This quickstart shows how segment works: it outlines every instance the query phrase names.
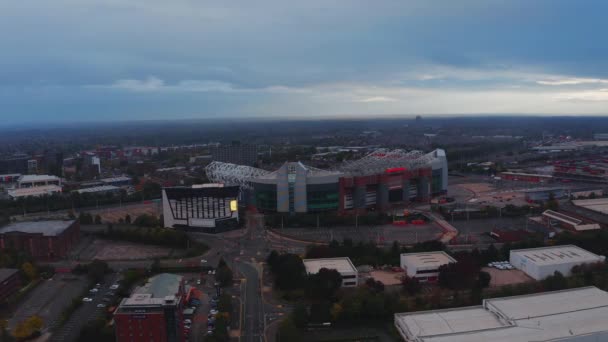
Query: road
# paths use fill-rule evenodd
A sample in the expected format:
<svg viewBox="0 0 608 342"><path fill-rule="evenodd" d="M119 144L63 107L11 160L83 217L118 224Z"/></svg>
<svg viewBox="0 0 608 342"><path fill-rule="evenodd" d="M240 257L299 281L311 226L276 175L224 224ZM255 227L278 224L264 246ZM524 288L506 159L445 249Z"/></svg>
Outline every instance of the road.
<svg viewBox="0 0 608 342"><path fill-rule="evenodd" d="M241 273L246 279L245 287L242 295L244 306L243 323L241 340L247 342L260 342L265 340L264 335L265 327L264 316L264 303L263 305L258 271L255 267L248 263L243 262L239 262L237 267Z"/></svg>

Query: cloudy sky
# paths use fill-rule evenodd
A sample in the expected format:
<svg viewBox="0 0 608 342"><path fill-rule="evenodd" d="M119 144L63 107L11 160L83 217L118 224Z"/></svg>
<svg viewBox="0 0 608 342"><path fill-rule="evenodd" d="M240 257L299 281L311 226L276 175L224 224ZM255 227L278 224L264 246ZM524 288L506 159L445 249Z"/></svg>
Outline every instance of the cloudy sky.
<svg viewBox="0 0 608 342"><path fill-rule="evenodd" d="M343 0L270 1L144 0L13 0L0 1L0 117L4 123L23 123L39 121L63 121L245 117L384 116L403 115L512 113L521 114L608 114L608 0L485 0L473 1Z"/></svg>

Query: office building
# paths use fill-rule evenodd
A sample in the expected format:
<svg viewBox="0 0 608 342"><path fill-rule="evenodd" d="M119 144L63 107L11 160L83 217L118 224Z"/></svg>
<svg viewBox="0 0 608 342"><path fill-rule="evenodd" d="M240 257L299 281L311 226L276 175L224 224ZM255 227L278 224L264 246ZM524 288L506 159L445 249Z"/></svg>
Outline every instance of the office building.
<svg viewBox="0 0 608 342"><path fill-rule="evenodd" d="M547 342L599 342L608 340L608 293L593 286L566 290L519 296L485 299L482 305L469 307L395 314L394 323L403 340L409 342Z"/></svg>
<svg viewBox="0 0 608 342"><path fill-rule="evenodd" d="M184 277L179 275L163 273L150 278L145 285L134 290L130 297L122 299L114 314L116 342L182 342L186 340L183 325L183 313L185 298Z"/></svg>
<svg viewBox="0 0 608 342"><path fill-rule="evenodd" d="M557 246L512 250L510 252L510 263L516 268L521 270L536 280L541 280L552 275L557 271L566 276L570 276L572 267L587 263L604 262L605 256L600 256L573 245L563 245Z"/></svg>
<svg viewBox="0 0 608 342"><path fill-rule="evenodd" d="M178 227L212 233L224 231L238 227L239 218L238 207L238 200L239 188L236 186L230 186L226 187L221 184L204 184L202 185L195 185L188 187L172 187L164 188L162 192L163 214L165 227L174 228Z"/></svg>
<svg viewBox="0 0 608 342"><path fill-rule="evenodd" d="M304 259L303 261L307 274L317 274L322 269L336 270L342 277L342 287L356 287L358 284L358 272L356 268L348 257L341 258L331 258L309 259Z"/></svg>
<svg viewBox="0 0 608 342"><path fill-rule="evenodd" d="M417 279L422 282L433 282L438 280L439 273L439 269L441 266L456 262L456 260L446 253L442 251L436 251L434 252L412 253L405 253L400 255L400 265L402 269L404 269L409 277Z"/></svg>
<svg viewBox="0 0 608 342"><path fill-rule="evenodd" d="M57 220L51 221L42 221L20 222L11 223L0 228L0 249L12 249L22 251L28 254L37 261L56 261L66 257L69 252L78 242L80 226L78 220L69 220L67 221Z"/></svg>

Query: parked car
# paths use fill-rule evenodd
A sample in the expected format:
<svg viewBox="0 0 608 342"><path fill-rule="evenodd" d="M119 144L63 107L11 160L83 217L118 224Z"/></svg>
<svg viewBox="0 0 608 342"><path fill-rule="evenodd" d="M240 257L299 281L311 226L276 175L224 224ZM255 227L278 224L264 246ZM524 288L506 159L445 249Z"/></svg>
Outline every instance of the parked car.
<svg viewBox="0 0 608 342"><path fill-rule="evenodd" d="M109 289L111 290L115 290L119 288L119 285L118 284L114 284L110 286Z"/></svg>
<svg viewBox="0 0 608 342"><path fill-rule="evenodd" d="M91 302L94 300L91 298L86 297L81 300L84 302Z"/></svg>
<svg viewBox="0 0 608 342"><path fill-rule="evenodd" d="M97 288L93 288L88 291L92 293L97 293L99 290Z"/></svg>
<svg viewBox="0 0 608 342"><path fill-rule="evenodd" d="M97 308L105 308L106 306L106 304L101 303L97 305Z"/></svg>
<svg viewBox="0 0 608 342"><path fill-rule="evenodd" d="M215 315L219 314L218 313L218 310L216 309L211 309L210 312L210 314Z"/></svg>

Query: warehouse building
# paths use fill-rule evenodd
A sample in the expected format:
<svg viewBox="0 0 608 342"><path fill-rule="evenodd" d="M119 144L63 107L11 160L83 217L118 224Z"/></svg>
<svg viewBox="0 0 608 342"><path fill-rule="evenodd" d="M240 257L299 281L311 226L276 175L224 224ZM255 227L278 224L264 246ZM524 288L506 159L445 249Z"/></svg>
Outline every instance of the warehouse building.
<svg viewBox="0 0 608 342"><path fill-rule="evenodd" d="M606 257L600 256L573 245L564 245L560 246L556 246L526 249L510 250L510 263L515 267L521 270L534 279L541 280L552 275L557 271L566 276L570 276L572 267L579 265L588 263L603 262Z"/></svg>
<svg viewBox="0 0 608 342"><path fill-rule="evenodd" d="M307 274L317 274L322 269L336 270L342 277L342 287L356 287L358 284L358 272L356 268L348 257L343 258L334 258L312 259L304 259L303 261Z"/></svg>
<svg viewBox="0 0 608 342"><path fill-rule="evenodd" d="M552 228L557 227L568 230L574 232L578 232L594 230L598 230L601 228L599 224L594 222L589 222L581 218L575 217L571 214L566 214L559 212L551 210L545 210L542 214L542 220L547 226Z"/></svg>
<svg viewBox="0 0 608 342"><path fill-rule="evenodd" d="M396 328L406 342L530 342L557 341L564 342L596 342L608 340L608 293L593 286L573 289L520 296L486 299L481 306L395 314L394 321Z"/></svg>
<svg viewBox="0 0 608 342"><path fill-rule="evenodd" d="M64 258L78 241L80 228L79 222L76 220L63 221L59 220L45 221L19 222L9 224L0 228L0 249L13 249L25 252L38 261L55 261Z"/></svg>
<svg viewBox="0 0 608 342"><path fill-rule="evenodd" d="M169 187L163 189L162 195L164 226L171 228L187 228L210 233L214 233L238 227L239 218L238 209L238 199L239 188L235 186L229 187L225 187L221 184L206 184L202 185L194 185L190 187Z"/></svg>
<svg viewBox="0 0 608 342"><path fill-rule="evenodd" d="M435 252L413 253L405 253L400 255L400 265L402 269L404 269L409 277L417 279L422 282L432 282L437 281L439 274L439 268L450 263L456 263L456 260L446 253L442 251L437 251Z"/></svg>

